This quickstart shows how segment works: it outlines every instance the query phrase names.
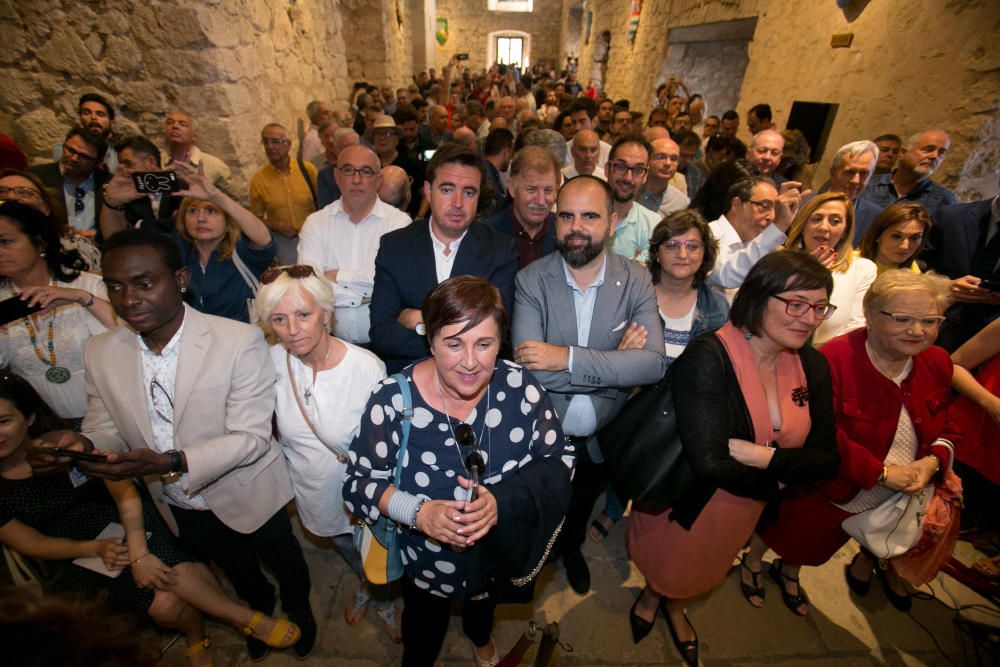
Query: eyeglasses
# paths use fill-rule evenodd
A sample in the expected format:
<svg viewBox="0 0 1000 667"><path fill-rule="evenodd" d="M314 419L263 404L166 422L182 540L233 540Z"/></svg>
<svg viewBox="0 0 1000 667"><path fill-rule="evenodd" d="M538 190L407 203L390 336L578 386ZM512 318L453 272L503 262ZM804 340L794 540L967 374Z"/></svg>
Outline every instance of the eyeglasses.
<svg viewBox="0 0 1000 667"><path fill-rule="evenodd" d="M788 299L775 295L770 295L775 299L779 300L785 304L785 313L790 316L798 318L803 316L811 309L818 320L826 320L831 318L837 309L835 305L827 303L821 303L813 304L807 301L798 299Z"/></svg>
<svg viewBox="0 0 1000 667"><path fill-rule="evenodd" d="M917 321L922 328L931 329L937 328L946 318L943 316L917 316L900 313L892 313L885 311L879 311L880 313L889 317L895 325L905 328L911 328Z"/></svg>
<svg viewBox="0 0 1000 667"><path fill-rule="evenodd" d="M97 156L92 156L81 152L73 148L67 144L63 144L63 150L71 156L76 158L82 162L88 163L89 162L94 162L97 160Z"/></svg>
<svg viewBox="0 0 1000 667"><path fill-rule="evenodd" d="M86 191L81 187L76 187L74 193L74 213L79 214L85 210L85 201Z"/></svg>
<svg viewBox="0 0 1000 667"><path fill-rule="evenodd" d="M279 145L290 144L290 140L286 138L285 139L279 138L270 138L264 137L260 140L262 145Z"/></svg>
<svg viewBox="0 0 1000 667"><path fill-rule="evenodd" d="M760 201L749 199L748 202L752 204L762 212L766 212L773 211L775 207L775 202L772 200L766 200Z"/></svg>
<svg viewBox="0 0 1000 667"><path fill-rule="evenodd" d="M395 135L397 131L390 129L381 129L379 130L374 130L372 133L373 137L382 138L386 138Z"/></svg>
<svg viewBox="0 0 1000 667"><path fill-rule="evenodd" d="M27 199L27 198L40 197L40 192L31 187L10 187L0 186L0 199L8 199L11 194L17 197Z"/></svg>
<svg viewBox="0 0 1000 667"><path fill-rule="evenodd" d="M282 266L269 269L263 272L260 281L262 285L267 285L278 279L282 273L287 273L290 278L301 279L316 275L315 271L311 265L295 264L297 265Z"/></svg>
<svg viewBox="0 0 1000 667"><path fill-rule="evenodd" d="M172 399L164 386L159 381L155 374L150 384L150 396L154 411L161 419L167 423L172 423L173 409L173 404Z"/></svg>
<svg viewBox="0 0 1000 667"><path fill-rule="evenodd" d="M619 176L624 176L627 172L631 172L634 177L638 178L644 175L648 170L648 166L640 164L632 166L623 161L616 161L611 163L611 170L614 175Z"/></svg>
<svg viewBox="0 0 1000 667"><path fill-rule="evenodd" d="M341 172L345 177L352 178L355 174L359 174L364 179L370 179L376 176L379 172L369 167L360 167L360 168L349 165L337 167L337 170Z"/></svg>
<svg viewBox="0 0 1000 667"><path fill-rule="evenodd" d="M696 241L685 241L669 240L662 243L661 246L668 252L674 253L679 252L680 248L682 247L691 253L699 252L704 249L704 244Z"/></svg>

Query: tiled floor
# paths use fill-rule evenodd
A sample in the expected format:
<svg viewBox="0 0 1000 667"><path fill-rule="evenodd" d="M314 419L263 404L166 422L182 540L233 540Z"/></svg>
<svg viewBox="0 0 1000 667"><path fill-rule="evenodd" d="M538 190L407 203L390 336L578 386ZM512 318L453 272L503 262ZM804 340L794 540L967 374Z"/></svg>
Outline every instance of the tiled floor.
<svg viewBox="0 0 1000 667"><path fill-rule="evenodd" d="M691 606L690 617L700 636L702 664L777 667L867 665L975 665L971 644L961 638L953 621L955 606L986 602L950 577L940 577L930 589L936 598L916 600L909 616L890 607L877 581L868 596L858 601L848 591L842 570L852 554L847 546L823 567L803 570L800 578L812 602L807 618L798 618L783 606L777 586L767 580L767 605L756 611L742 599L736 569L713 595ZM588 543L584 550L591 567L593 586L588 596L577 596L567 585L560 565L548 565L539 578L534 605L508 606L498 609L495 637L502 652L513 646L531 619L541 622L559 621L562 640L572 647L572 652L558 650L552 664L575 667L680 664L662 617L652 632L639 646L632 644L627 617L629 607L643 585L642 576L628 560L624 544L624 524L618 524L603 544ZM308 664L355 667L398 664L402 647L391 643L376 626L374 613L353 628L344 622L343 608L357 581L333 550L324 548L302 539L313 580L313 603L321 633ZM215 666L250 664L241 637L233 630L212 625ZM441 665L474 665L471 646L461 633L459 620L454 619L440 659ZM289 651L271 653L262 664L274 667L303 664ZM180 644L168 649L164 665L185 665ZM971 610L966 614L1000 626L995 607L992 614ZM963 556L972 557L968 544L958 544ZM533 651L529 651L524 664L532 664Z"/></svg>

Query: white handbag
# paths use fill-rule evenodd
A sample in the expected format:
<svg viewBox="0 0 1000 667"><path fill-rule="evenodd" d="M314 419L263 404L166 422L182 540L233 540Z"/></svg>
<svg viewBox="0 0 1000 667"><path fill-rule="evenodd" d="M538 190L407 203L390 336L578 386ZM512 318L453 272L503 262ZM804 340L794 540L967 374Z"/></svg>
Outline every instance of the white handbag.
<svg viewBox="0 0 1000 667"><path fill-rule="evenodd" d="M934 484L929 484L920 491L910 496L898 491L874 508L851 515L842 522L842 529L878 558L885 559L901 555L914 546L921 538L924 518L934 493Z"/></svg>

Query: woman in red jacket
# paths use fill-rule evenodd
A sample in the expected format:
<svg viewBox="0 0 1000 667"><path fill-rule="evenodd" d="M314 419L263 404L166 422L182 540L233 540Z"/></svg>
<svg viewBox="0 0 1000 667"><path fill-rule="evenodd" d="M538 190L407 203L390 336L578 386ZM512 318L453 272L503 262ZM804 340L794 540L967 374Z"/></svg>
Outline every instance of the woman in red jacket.
<svg viewBox="0 0 1000 667"><path fill-rule="evenodd" d="M741 565L743 593L754 607L763 605L764 590L759 581L762 554L770 547L781 557L771 564L768 575L780 586L784 603L799 616L807 614L808 600L798 583L799 567L825 564L848 539L840 524L850 515L876 507L898 490L912 495L938 479L938 473L950 465L950 451L943 441L954 442L957 434L947 417L954 363L943 349L933 346L947 303L948 281L932 275L919 275L899 269L884 272L876 279L863 300L868 326L831 340L820 349L830 363L840 458L839 477L808 490L802 486L788 487L771 521L762 522ZM906 587L890 566L876 569L877 559L863 548L845 570L849 586L858 595L867 594L873 572L878 571L890 603L903 611L912 604Z"/></svg>

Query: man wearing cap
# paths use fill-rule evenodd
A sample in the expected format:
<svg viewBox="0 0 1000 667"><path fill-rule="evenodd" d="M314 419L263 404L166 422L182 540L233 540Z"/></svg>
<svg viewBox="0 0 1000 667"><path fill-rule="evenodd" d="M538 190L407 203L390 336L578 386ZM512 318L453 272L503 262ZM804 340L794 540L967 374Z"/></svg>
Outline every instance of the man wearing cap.
<svg viewBox="0 0 1000 667"><path fill-rule="evenodd" d="M365 138L379 157L382 166L394 165L403 169L413 180L411 187L412 200L408 211L411 215L415 215L419 209L422 201L422 192L426 174L424 164L406 155L398 150L401 132L394 119L387 115L380 115L365 133Z"/></svg>

